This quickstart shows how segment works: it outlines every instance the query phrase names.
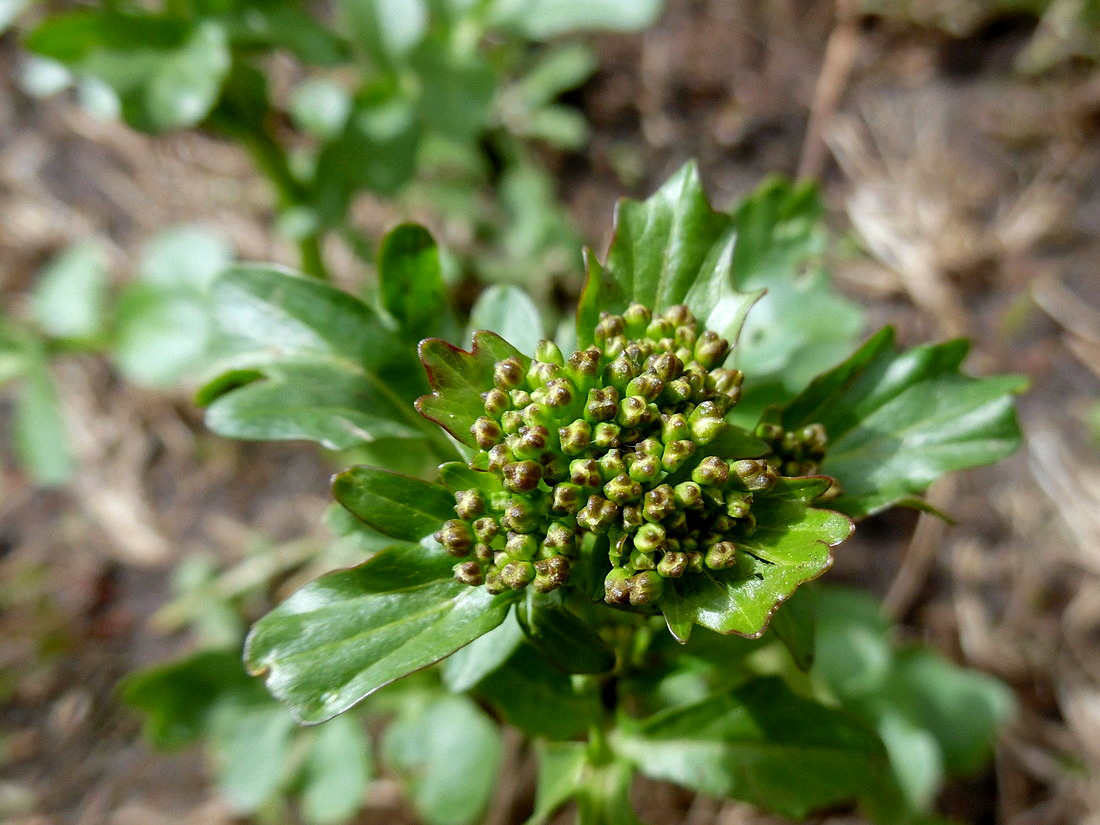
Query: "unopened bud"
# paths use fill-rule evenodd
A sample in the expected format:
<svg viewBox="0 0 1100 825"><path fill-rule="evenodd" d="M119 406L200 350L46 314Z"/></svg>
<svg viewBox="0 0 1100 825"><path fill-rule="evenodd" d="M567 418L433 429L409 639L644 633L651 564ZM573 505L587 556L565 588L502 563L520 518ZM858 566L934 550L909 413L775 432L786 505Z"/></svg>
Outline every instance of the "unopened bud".
<svg viewBox="0 0 1100 825"><path fill-rule="evenodd" d="M569 380L565 378L555 378L548 382L545 388L545 402L551 409L560 411L572 404L575 397L575 389Z"/></svg>
<svg viewBox="0 0 1100 825"><path fill-rule="evenodd" d="M534 459L539 457L547 448L549 441L549 431L545 426L539 425L521 427L518 433L518 439L510 445L513 453L517 459Z"/></svg>
<svg viewBox="0 0 1100 825"><path fill-rule="evenodd" d="M624 605L630 602L630 584L631 572L621 567L615 567L605 576L605 601L612 605Z"/></svg>
<svg viewBox="0 0 1100 825"><path fill-rule="evenodd" d="M595 349L574 351L570 356L564 367L564 372L573 382L576 387L583 393L592 388L598 381L600 352Z"/></svg>
<svg viewBox="0 0 1100 825"><path fill-rule="evenodd" d="M625 330L624 318L605 312L600 312L600 319L597 324L594 331L594 336L597 342L606 340L613 337L622 335Z"/></svg>
<svg viewBox="0 0 1100 825"><path fill-rule="evenodd" d="M504 465L514 460L514 456L509 448L506 444L498 444L489 450L488 455L488 469L494 472L500 472Z"/></svg>
<svg viewBox="0 0 1100 825"><path fill-rule="evenodd" d="M678 404L686 402L692 398L694 390L691 384L687 379L682 378L678 378L666 383L662 398L667 402L671 404Z"/></svg>
<svg viewBox="0 0 1100 825"><path fill-rule="evenodd" d="M548 593L563 586L568 582L571 566L569 560L563 556L557 555L534 563L536 575L533 585L537 592Z"/></svg>
<svg viewBox="0 0 1100 825"><path fill-rule="evenodd" d="M459 518L467 521L471 521L484 513L486 504L481 492L477 488L455 492L455 511Z"/></svg>
<svg viewBox="0 0 1100 825"><path fill-rule="evenodd" d="M624 427L633 428L645 423L648 411L645 399L640 396L629 396L621 400L616 421Z"/></svg>
<svg viewBox="0 0 1100 825"><path fill-rule="evenodd" d="M469 527L464 521L455 519L446 521L434 535L435 540L441 544L451 556L464 557L468 555L473 545L473 537Z"/></svg>
<svg viewBox="0 0 1100 825"><path fill-rule="evenodd" d="M726 503L726 512L728 516L735 519L739 519L747 517L750 513L752 501L752 493L740 493L735 491L731 491L725 495Z"/></svg>
<svg viewBox="0 0 1100 825"><path fill-rule="evenodd" d="M623 529L627 531L631 531L635 530L644 523L643 508L637 504L628 504L622 507L621 516L621 521Z"/></svg>
<svg viewBox="0 0 1100 825"><path fill-rule="evenodd" d="M625 393L627 386L640 373L637 363L624 352L618 355L606 368L603 376L605 384L613 386L619 393Z"/></svg>
<svg viewBox="0 0 1100 825"><path fill-rule="evenodd" d="M674 441L686 439L690 437L690 431L687 419L683 414L662 415L662 429L661 440L665 445Z"/></svg>
<svg viewBox="0 0 1100 825"><path fill-rule="evenodd" d="M560 366L564 364L564 359L561 351L553 341L543 339L536 345L535 356L536 360L541 362L552 363Z"/></svg>
<svg viewBox="0 0 1100 825"><path fill-rule="evenodd" d="M652 319L652 315L649 309L642 304L632 303L623 314L626 334L631 338L639 338L643 336L648 325Z"/></svg>
<svg viewBox="0 0 1100 825"><path fill-rule="evenodd" d="M484 583L484 573L480 565L475 561L468 561L459 563L453 566L454 577L457 581L470 586L478 586Z"/></svg>
<svg viewBox="0 0 1100 825"><path fill-rule="evenodd" d="M494 558L495 552L489 544L479 542L474 545L473 554L476 559L482 562L489 562Z"/></svg>
<svg viewBox="0 0 1100 825"><path fill-rule="evenodd" d="M584 412L584 418L592 423L612 420L618 412L619 392L613 387L605 387L601 388L594 388L589 391Z"/></svg>
<svg viewBox="0 0 1100 825"><path fill-rule="evenodd" d="M729 342L717 334L709 330L702 333L697 340L694 350L695 360L704 367L708 369L718 367L725 358L729 348Z"/></svg>
<svg viewBox="0 0 1100 825"><path fill-rule="evenodd" d="M664 382L671 381L681 376L684 366L676 355L670 352L665 352L654 356L649 368Z"/></svg>
<svg viewBox="0 0 1100 825"><path fill-rule="evenodd" d="M510 357L494 364L494 372L493 377L494 383L499 389L508 390L519 387L524 379L524 372L523 367L518 358Z"/></svg>
<svg viewBox="0 0 1100 825"><path fill-rule="evenodd" d="M657 570L658 574L665 578L680 578L688 568L688 556L682 552L666 552L657 565Z"/></svg>
<svg viewBox="0 0 1100 825"><path fill-rule="evenodd" d="M527 561L511 561L500 570L500 579L505 585L513 590L520 590L524 588L534 580L536 573L534 565Z"/></svg>
<svg viewBox="0 0 1100 825"><path fill-rule="evenodd" d="M716 570L720 570L727 569L736 565L736 546L733 542L727 541L720 541L709 547L705 556L705 563L707 567Z"/></svg>
<svg viewBox="0 0 1100 825"><path fill-rule="evenodd" d="M554 522L549 526L543 546L546 550L554 551L549 555L555 555L572 556L576 548L576 538L573 530L560 522Z"/></svg>
<svg viewBox="0 0 1100 825"><path fill-rule="evenodd" d="M597 462L602 479L606 482L626 471L625 463L619 450L615 449L610 449L596 461Z"/></svg>
<svg viewBox="0 0 1100 825"><path fill-rule="evenodd" d="M688 438L667 443L664 450L661 461L662 466L669 472L674 472L682 466L696 451L696 444Z"/></svg>
<svg viewBox="0 0 1100 825"><path fill-rule="evenodd" d="M715 456L708 456L702 460L698 466L692 471L691 479L700 485L720 487L728 481L730 469L728 464L722 459Z"/></svg>
<svg viewBox="0 0 1100 825"><path fill-rule="evenodd" d="M496 421L488 417L482 417L476 419L470 430L478 447L483 450L488 450L498 443L503 435L501 427Z"/></svg>
<svg viewBox="0 0 1100 825"><path fill-rule="evenodd" d="M599 496L594 495L589 497L587 504L583 507L577 515L577 522L580 526L597 534L603 534L609 529L619 514L619 509L617 505Z"/></svg>
<svg viewBox="0 0 1100 825"><path fill-rule="evenodd" d="M652 319L646 330L646 337L654 341L657 341L664 338L670 338L675 334L676 324L664 317L659 316Z"/></svg>
<svg viewBox="0 0 1100 825"><path fill-rule="evenodd" d="M688 417L692 440L701 446L709 443L726 431L728 425L724 420L722 410L712 401L704 401L697 406Z"/></svg>
<svg viewBox="0 0 1100 825"><path fill-rule="evenodd" d="M574 459L569 466L570 480L577 485L589 487L595 487L600 486L604 483L598 462L594 459Z"/></svg>
<svg viewBox="0 0 1100 825"><path fill-rule="evenodd" d="M553 490L551 507L554 512L561 514L570 515L575 513L581 509L583 500L582 490L578 485L568 482L563 482L556 485Z"/></svg>
<svg viewBox="0 0 1100 825"><path fill-rule="evenodd" d="M494 388L481 394L486 414L495 419L499 419L502 414L511 407L509 396L501 388Z"/></svg>
<svg viewBox="0 0 1100 825"><path fill-rule="evenodd" d="M473 526L474 532L478 541L487 544L491 543L494 538L498 535L500 529L498 524L495 519L489 516L485 516L474 521Z"/></svg>
<svg viewBox="0 0 1100 825"><path fill-rule="evenodd" d="M632 606L639 606L655 602L661 597L663 590L663 578L654 570L648 570L636 574L631 578L628 586L629 590L629 601Z"/></svg>
<svg viewBox="0 0 1100 825"><path fill-rule="evenodd" d="M588 448L592 441L592 428L588 421L578 419L567 426L559 428L558 433L562 451L567 455L578 455Z"/></svg>
<svg viewBox="0 0 1100 825"><path fill-rule="evenodd" d="M661 472L662 468L662 463L652 456L644 452L642 453L635 453L635 459L631 464L629 470L629 476L637 482L648 483L657 479Z"/></svg>
<svg viewBox="0 0 1100 825"><path fill-rule="evenodd" d="M632 379L626 387L625 393L629 396L638 396L643 398L647 403L655 401L661 394L664 388L664 381L652 372L645 372Z"/></svg>
<svg viewBox="0 0 1100 825"><path fill-rule="evenodd" d="M640 526L635 534L634 541L635 546L644 553L652 553L665 546L666 538L666 532L664 527L659 524L653 523L647 523Z"/></svg>
<svg viewBox="0 0 1100 825"><path fill-rule="evenodd" d="M530 501L525 498L517 496L509 499L500 520L501 526L510 531L522 533L532 533L538 528L541 518L537 508Z"/></svg>
<svg viewBox="0 0 1100 825"><path fill-rule="evenodd" d="M603 450L610 450L619 447L621 443L621 431L619 425L609 422L602 422L594 426L593 433L593 442L598 449Z"/></svg>
<svg viewBox="0 0 1100 825"><path fill-rule="evenodd" d="M775 485L778 479L775 469L762 459L745 459L733 463L730 468L746 491L760 491L769 489Z"/></svg>
<svg viewBox="0 0 1100 825"><path fill-rule="evenodd" d="M503 432L510 435L516 433L524 424L522 413L518 410L506 410L501 417L501 427Z"/></svg>
<svg viewBox="0 0 1100 825"><path fill-rule="evenodd" d="M527 381L531 387L544 387L552 380L562 376L562 369L558 364L539 361L533 361L527 373Z"/></svg>
<svg viewBox="0 0 1100 825"><path fill-rule="evenodd" d="M534 535L510 532L507 537L505 548L507 555L513 559L520 560L531 560L535 555L538 549L538 542Z"/></svg>
<svg viewBox="0 0 1100 825"><path fill-rule="evenodd" d="M646 554L636 547L631 552L625 566L629 569L636 571L645 570L653 570L657 569L657 561L653 554Z"/></svg>
<svg viewBox="0 0 1100 825"><path fill-rule="evenodd" d="M529 405L532 401L531 395L526 390L518 389L513 389L508 393L511 404L513 408L519 410Z"/></svg>
<svg viewBox="0 0 1100 825"><path fill-rule="evenodd" d="M603 488L604 495L613 502L620 505L636 501L641 498L643 491L641 485L624 472L605 484Z"/></svg>
<svg viewBox="0 0 1100 825"><path fill-rule="evenodd" d="M663 484L646 492L644 497L643 514L646 520L652 522L659 522L676 510L676 502L674 490L667 484Z"/></svg>
<svg viewBox="0 0 1100 825"><path fill-rule="evenodd" d="M542 477L542 467L538 462L531 460L525 460L504 465L502 472L504 486L508 491L517 493L530 492L536 489Z"/></svg>
<svg viewBox="0 0 1100 825"><path fill-rule="evenodd" d="M674 495L677 507L680 509L692 509L702 506L703 500L702 490L698 483L691 481L687 481L676 485L674 489Z"/></svg>

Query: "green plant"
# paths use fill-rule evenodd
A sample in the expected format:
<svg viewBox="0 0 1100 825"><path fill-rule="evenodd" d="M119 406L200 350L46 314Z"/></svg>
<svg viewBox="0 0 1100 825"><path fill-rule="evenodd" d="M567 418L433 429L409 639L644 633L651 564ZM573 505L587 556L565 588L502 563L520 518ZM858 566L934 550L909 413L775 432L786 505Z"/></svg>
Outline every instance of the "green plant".
<svg viewBox="0 0 1100 825"><path fill-rule="evenodd" d="M495 291L473 312L479 326L519 332L516 342L478 329L470 352L458 348L436 246L424 229L406 224L386 236L378 256L379 284L366 303L323 283L262 266L233 267L212 286L220 325L242 345L231 366L199 392L213 430L236 438L308 438L333 449L355 448L386 467L356 466L334 477L333 495L369 532L393 541L360 566L328 573L298 591L253 626L246 647L247 664L304 723L322 723L442 659L439 678L452 693L470 693L540 744L539 787L532 824L573 799L582 823L636 823L627 795L636 772L799 817L825 806L854 801L877 822L931 822L932 801L944 775L976 767L1008 705L1002 688L921 652L894 652L872 607L800 586L822 574L858 519L896 505L926 507L919 495L942 473L996 461L1016 448L1019 437L1011 396L1025 384L1019 376L972 378L959 372L967 344L957 340L898 352L887 328L856 348L862 314L831 291L820 263L819 207L813 189L770 181L729 215L712 210L690 165L646 201L621 203L613 242L603 263L590 254L575 326L561 325L556 343L540 340L539 313L518 290ZM437 709L419 729L438 729L449 711ZM429 806L421 809L428 822L453 821ZM848 671L849 652L869 657Z"/></svg>

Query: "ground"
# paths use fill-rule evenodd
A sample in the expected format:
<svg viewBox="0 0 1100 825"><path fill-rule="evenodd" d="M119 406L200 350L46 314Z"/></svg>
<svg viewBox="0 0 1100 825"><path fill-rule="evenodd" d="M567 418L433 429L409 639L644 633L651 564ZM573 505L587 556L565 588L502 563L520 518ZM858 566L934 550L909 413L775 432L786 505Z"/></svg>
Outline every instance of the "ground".
<svg viewBox="0 0 1100 825"><path fill-rule="evenodd" d="M975 341L968 367L973 373L1022 372L1032 381L1019 406L1026 445L1008 462L945 479L929 496L955 518L954 525L904 511L872 519L838 553L834 578L873 589L910 638L930 642L952 660L996 675L1012 687L1020 706L987 773L948 788L942 809L962 822L1016 824L1100 823L1100 456L1084 422L1100 386L1100 73L1087 61L1063 60L1038 75L1019 72L1020 57L1036 37L1034 21L1022 16L965 16L946 31L934 18L845 16L846 3L795 1L670 0L660 23L641 35L599 37L600 71L574 98L593 125L593 141L582 153L546 156L557 172L562 197L596 249L606 244L615 198L643 195L687 159L696 158L716 205L727 205L771 172L820 176L834 229L863 253L838 256L832 271L841 290L867 306L873 322L897 325L902 344L964 334ZM62 491L35 490L5 456L0 505L0 765L0 820L21 824L223 822L231 817L210 789L199 754L158 755L140 741L138 720L115 701L116 680L134 668L163 660L184 644L158 609L171 596L169 573L179 559L199 553L230 563L255 534L288 543L319 534L329 467L307 446L229 444L203 432L200 415L183 394L171 398L126 387L94 356L62 358L58 369L82 470ZM126 272L143 240L164 225L195 220L219 227L245 259L294 260L268 233L269 195L234 148L195 133L151 139L93 120L64 99L31 102L15 86L19 50L10 34L0 43L0 291L14 303L43 261L72 239L93 231L109 237L114 265ZM774 821L740 805L697 799L666 786L638 787L638 805L654 823L758 823ZM490 823L514 822L531 790L530 754L511 744L519 766L512 789L495 800ZM392 786L381 782L361 822L412 821ZM389 216L368 206L363 213L382 223Z"/></svg>

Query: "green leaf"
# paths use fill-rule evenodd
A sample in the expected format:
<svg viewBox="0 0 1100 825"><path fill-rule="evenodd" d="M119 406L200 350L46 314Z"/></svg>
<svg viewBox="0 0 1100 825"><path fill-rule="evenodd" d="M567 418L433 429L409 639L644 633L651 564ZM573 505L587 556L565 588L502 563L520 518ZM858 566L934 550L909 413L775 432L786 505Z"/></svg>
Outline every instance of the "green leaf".
<svg viewBox="0 0 1100 825"><path fill-rule="evenodd" d="M39 353L31 356L16 403L12 428L13 445L20 462L37 484L44 486L55 486L65 483L72 475L75 465L56 387L44 355Z"/></svg>
<svg viewBox="0 0 1100 825"><path fill-rule="evenodd" d="M733 254L733 269L738 288L748 292L767 290L748 315L733 354L733 364L746 375L741 402L736 409L737 418L751 427L764 405L787 402L815 376L850 354L863 327L863 310L834 291L822 263L825 247L823 208L815 186L806 184L796 185L774 178L765 181L734 210L737 238Z"/></svg>
<svg viewBox="0 0 1100 825"><path fill-rule="evenodd" d="M157 234L143 249L139 266L139 279L145 283L163 287L175 287L188 286L200 291L206 290L218 275L232 264L233 253L229 245L214 233L201 227L184 225L171 228Z"/></svg>
<svg viewBox="0 0 1100 825"><path fill-rule="evenodd" d="M491 5L490 24L511 29L532 40L545 40L577 30L588 29L603 29L615 31L638 31L652 24L660 13L662 6L661 0L607 0L597 3L580 0L497 0Z"/></svg>
<svg viewBox="0 0 1100 825"><path fill-rule="evenodd" d="M12 24L17 17L28 4L30 0L0 0L0 34L3 34Z"/></svg>
<svg viewBox="0 0 1100 825"><path fill-rule="evenodd" d="M496 333L525 354L533 354L539 341L545 337L541 315L534 303L524 290L516 286L499 284L488 287L478 298L472 310L468 328L472 333L478 330L486 330Z"/></svg>
<svg viewBox="0 0 1100 825"><path fill-rule="evenodd" d="M345 507L368 525L388 536L402 540L416 542L440 529L443 522L455 517L453 495L444 488L412 477L364 466L357 466L336 475L333 480L333 496Z"/></svg>
<svg viewBox="0 0 1100 825"><path fill-rule="evenodd" d="M128 122L140 129L157 132L195 125L205 118L217 101L222 85L230 69L231 57L225 32L220 26L212 21L204 21L195 28L181 48L165 56L145 81L143 97L138 105L133 105L123 96L123 112Z"/></svg>
<svg viewBox="0 0 1100 825"><path fill-rule="evenodd" d="M454 336L456 329L443 280L439 249L431 235L425 228L416 224L403 224L390 231L383 240L379 249L377 262L380 292L383 306L401 325L408 339L416 340L435 335L442 337Z"/></svg>
<svg viewBox="0 0 1100 825"><path fill-rule="evenodd" d="M816 421L824 425L830 444L821 470L837 479L843 493L829 505L856 518L870 515L922 492L938 477L952 471L992 463L1015 451L1020 437L1012 395L1025 389L1026 378L1008 375L974 379L958 371L969 347L963 339L918 347L899 353L893 348L893 331L887 327L874 336L844 363L817 378L783 410L783 426L789 431Z"/></svg>
<svg viewBox="0 0 1100 825"><path fill-rule="evenodd" d="M578 308L579 345L585 347L594 343L591 337L600 311L620 312L633 300L659 311L684 302L705 326L732 341L736 339L749 308L760 295L738 292L732 264L737 237L734 219L711 208L701 185L696 167L688 163L645 202L621 201L616 213L615 232L604 267L589 253L587 277Z"/></svg>
<svg viewBox="0 0 1100 825"><path fill-rule="evenodd" d="M810 588L801 588L783 604L783 610L777 610L770 624L770 628L785 646L790 654L795 664L800 670L807 671L813 666L816 634L816 592Z"/></svg>
<svg viewBox="0 0 1100 825"><path fill-rule="evenodd" d="M420 342L419 354L434 392L417 400L416 407L420 414L443 427L462 443L471 446L475 445L470 429L476 419L484 414L484 404L480 395L493 386L493 367L497 361L512 357L519 359L525 371L530 366L530 359L498 335L487 331L474 332L471 350L467 352L440 339L430 339Z"/></svg>
<svg viewBox="0 0 1100 825"><path fill-rule="evenodd" d="M443 696L426 705L407 708L387 729L382 743L383 755L389 765L405 777L412 801L419 815L427 825L469 825L482 819L496 783L501 759L500 734L496 726L467 698L458 696Z"/></svg>
<svg viewBox="0 0 1100 825"><path fill-rule="evenodd" d="M587 763L587 747L585 743L571 742L538 742L536 746L538 755L538 775L536 788L535 809L525 825L544 825L557 810L580 793L584 786L585 778L584 774Z"/></svg>
<svg viewBox="0 0 1100 825"><path fill-rule="evenodd" d="M567 609L555 595L541 596L528 590L526 600L517 604L517 617L525 635L530 643L546 660L566 673L587 674L606 673L614 667L616 662L615 654L604 642L597 631L589 624Z"/></svg>
<svg viewBox="0 0 1100 825"><path fill-rule="evenodd" d="M332 81L322 78L310 78L295 87L290 98L289 111L297 126L304 131L316 137L326 140L334 139L343 131L352 108L352 99L342 86Z"/></svg>
<svg viewBox="0 0 1100 825"><path fill-rule="evenodd" d="M509 723L530 735L555 739L569 739L584 731L600 717L600 708L597 696L590 692L576 693L570 676L549 664L530 644L521 644L506 663L477 684L476 693L489 701Z"/></svg>
<svg viewBox="0 0 1100 825"><path fill-rule="evenodd" d="M468 691L508 660L524 640L524 633L512 611L500 625L454 653L442 663L441 674L444 683L451 692L460 693Z"/></svg>
<svg viewBox="0 0 1100 825"><path fill-rule="evenodd" d="M211 307L206 297L187 287L166 288L138 282L128 285L120 294L116 311L116 329L113 355L118 367L128 380L140 385L155 387L167 387L176 383L201 365L211 346Z"/></svg>
<svg viewBox="0 0 1100 825"><path fill-rule="evenodd" d="M443 658L502 623L515 596L511 593L493 597L483 588L473 588L454 581L452 571L453 560L438 547L404 544L389 548L359 567L330 573L303 587L254 626L246 645L246 662L253 673L264 675L270 692L288 704L295 717L305 723L321 722L347 709L377 689Z"/></svg>
<svg viewBox="0 0 1100 825"><path fill-rule="evenodd" d="M96 240L86 240L73 245L51 260L38 277L31 294L31 309L34 320L47 335L57 338L88 339L95 336L102 329L108 278L107 266L102 245Z"/></svg>
<svg viewBox="0 0 1100 825"><path fill-rule="evenodd" d="M317 728L316 735L304 766L302 797L302 816L309 825L338 825L351 819L364 804L372 773L372 763L369 737L361 721L351 714L344 714Z"/></svg>
<svg viewBox="0 0 1100 825"><path fill-rule="evenodd" d="M209 744L214 758L216 779L219 790L234 811L239 814L253 813L275 796L286 780L289 771L291 743L295 727L294 721L282 706L269 702L259 704L221 703L212 711L209 726Z"/></svg>
<svg viewBox="0 0 1100 825"><path fill-rule="evenodd" d="M380 438L423 438L425 429L408 404L426 386L408 350L363 302L331 286L272 268L237 266L218 277L211 292L219 327L238 349L252 348L226 363L226 371L198 391L199 403L210 405L206 419L212 430L231 437L269 439L309 438L337 450Z"/></svg>
<svg viewBox="0 0 1100 825"><path fill-rule="evenodd" d="M793 694L779 678L765 678L746 683L730 692L684 707L673 708L634 725L616 744L617 751L634 760L639 770L652 778L671 781L705 794L742 800L798 820L820 808L860 797L888 779L883 745L869 729L842 713Z"/></svg>
<svg viewBox="0 0 1100 825"><path fill-rule="evenodd" d="M352 35L370 57L384 65L402 57L424 37L428 28L428 10L423 0L341 0L339 7Z"/></svg>
<svg viewBox="0 0 1100 825"><path fill-rule="evenodd" d="M757 521L756 527L742 527L743 533L732 538L739 550L737 564L729 569L669 580L659 604L671 632L680 641L688 639L693 623L721 633L757 637L764 632L772 615L798 586L819 576L832 565L831 548L844 541L852 533L852 523L847 517L835 512L811 508L810 503L827 488L828 480L813 478L783 479L768 492L754 494L753 513Z"/></svg>
<svg viewBox="0 0 1100 825"><path fill-rule="evenodd" d="M239 704L249 701L270 702L259 683L247 675L237 650L205 650L180 660L129 674L120 685L120 694L123 702L144 713L143 734L158 747L168 749L182 747L195 741L205 733L210 713L219 703L230 699Z"/></svg>
<svg viewBox="0 0 1100 825"><path fill-rule="evenodd" d="M479 53L459 53L447 43L435 38L429 38L421 43L409 56L410 64L417 74L421 84L421 92L416 102L419 118L427 127L449 140L461 142L475 140L487 127L496 81L492 69Z"/></svg>
<svg viewBox="0 0 1100 825"><path fill-rule="evenodd" d="M864 592L833 586L821 588L817 593L817 629L815 650L814 673L823 680L831 692L846 703L881 691L890 673L893 656L888 637L890 626L876 600Z"/></svg>

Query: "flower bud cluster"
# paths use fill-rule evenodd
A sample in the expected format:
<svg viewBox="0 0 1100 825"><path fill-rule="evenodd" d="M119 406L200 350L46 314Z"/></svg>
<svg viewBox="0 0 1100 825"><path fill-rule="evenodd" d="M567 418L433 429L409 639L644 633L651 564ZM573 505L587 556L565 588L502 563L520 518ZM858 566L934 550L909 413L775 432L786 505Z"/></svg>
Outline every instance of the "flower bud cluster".
<svg viewBox="0 0 1100 825"><path fill-rule="evenodd" d="M770 445L771 451L768 461L782 476L804 476L817 474L826 453L827 443L827 434L821 423L813 423L795 430L788 431L782 426L779 408L772 407L765 411L753 434Z"/></svg>
<svg viewBox="0 0 1100 825"><path fill-rule="evenodd" d="M752 495L775 484L776 469L763 460L728 460L710 454L706 448L729 428L724 417L741 396L741 372L721 367L729 352L729 342L712 332L702 331L686 306L675 306L657 314L635 303L621 315L602 313L594 331L595 346L565 356L551 341L541 342L529 367L512 357L494 363L493 385L481 394L485 412L469 430L479 450L469 465L492 475L492 492L473 488L455 493L455 518L445 523L435 538L460 561L455 567L456 579L497 592L531 586L544 593L565 585L585 535L607 535L613 569L605 583L606 602L641 606L659 599L664 580L736 564L737 547L726 537L737 522L752 524Z"/></svg>

